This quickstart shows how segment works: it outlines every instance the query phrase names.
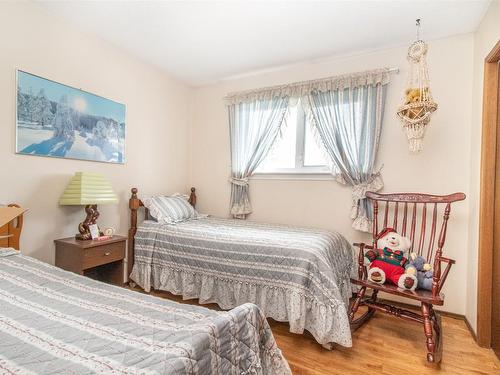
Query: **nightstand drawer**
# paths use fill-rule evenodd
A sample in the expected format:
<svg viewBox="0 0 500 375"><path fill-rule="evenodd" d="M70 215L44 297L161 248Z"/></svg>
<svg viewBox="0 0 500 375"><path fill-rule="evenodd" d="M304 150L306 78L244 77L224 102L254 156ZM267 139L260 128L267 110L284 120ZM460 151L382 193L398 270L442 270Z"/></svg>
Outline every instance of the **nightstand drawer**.
<svg viewBox="0 0 500 375"><path fill-rule="evenodd" d="M82 269L86 269L120 260L122 260L125 256L125 249L124 242L117 242L119 243L104 244L100 246L95 247L86 249L83 253L83 260Z"/></svg>

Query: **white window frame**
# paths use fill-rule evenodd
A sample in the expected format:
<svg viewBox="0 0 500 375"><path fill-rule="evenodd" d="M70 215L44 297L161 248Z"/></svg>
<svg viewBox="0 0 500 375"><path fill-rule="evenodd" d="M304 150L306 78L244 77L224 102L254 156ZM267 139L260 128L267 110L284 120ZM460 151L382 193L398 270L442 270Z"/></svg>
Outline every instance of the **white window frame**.
<svg viewBox="0 0 500 375"><path fill-rule="evenodd" d="M304 166L305 150L305 132L307 124L304 111L301 105L298 105L297 112L296 141L295 166L294 168L275 168L257 172L252 175L252 178L261 179L274 179L278 178L293 179L302 176L303 178L320 179L331 179L331 171L328 165L316 166ZM302 123L302 127L298 125Z"/></svg>

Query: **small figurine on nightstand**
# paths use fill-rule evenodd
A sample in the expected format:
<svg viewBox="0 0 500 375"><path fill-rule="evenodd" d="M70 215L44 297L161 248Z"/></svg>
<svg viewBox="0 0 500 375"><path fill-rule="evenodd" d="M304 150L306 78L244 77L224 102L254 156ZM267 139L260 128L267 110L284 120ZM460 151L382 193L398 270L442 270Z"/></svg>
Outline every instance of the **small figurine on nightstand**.
<svg viewBox="0 0 500 375"><path fill-rule="evenodd" d="M97 238L95 239L100 240L105 240L110 239L113 237L114 233L114 228L109 227L109 228L104 229L103 234Z"/></svg>

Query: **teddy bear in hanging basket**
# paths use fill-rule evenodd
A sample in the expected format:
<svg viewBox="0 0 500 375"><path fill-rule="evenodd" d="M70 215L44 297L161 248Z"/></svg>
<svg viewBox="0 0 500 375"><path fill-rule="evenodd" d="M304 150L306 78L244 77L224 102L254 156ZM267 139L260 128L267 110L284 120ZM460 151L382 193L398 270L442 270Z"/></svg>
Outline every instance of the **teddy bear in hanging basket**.
<svg viewBox="0 0 500 375"><path fill-rule="evenodd" d="M426 57L428 46L423 40L418 40L409 47L407 58L410 65L407 90L406 89L404 104L398 108L397 114L401 119L408 138L410 152L420 152L423 148L423 139L426 128L429 124L431 115L438 107L431 94ZM420 20L417 20L417 27L420 27Z"/></svg>

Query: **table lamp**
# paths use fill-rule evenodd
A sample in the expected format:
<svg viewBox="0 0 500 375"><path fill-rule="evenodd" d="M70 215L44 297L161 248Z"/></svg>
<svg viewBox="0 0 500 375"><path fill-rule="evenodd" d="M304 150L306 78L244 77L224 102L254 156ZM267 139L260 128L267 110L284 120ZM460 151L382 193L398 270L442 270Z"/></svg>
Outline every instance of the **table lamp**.
<svg viewBox="0 0 500 375"><path fill-rule="evenodd" d="M110 182L101 173L83 172L76 172L67 186L59 201L59 205L85 205L86 219L78 225L79 233L74 237L78 240L88 240L92 239L91 230L90 226L95 225L99 214L97 207L98 204L118 203L118 199L111 186ZM99 235L102 233L99 230Z"/></svg>

